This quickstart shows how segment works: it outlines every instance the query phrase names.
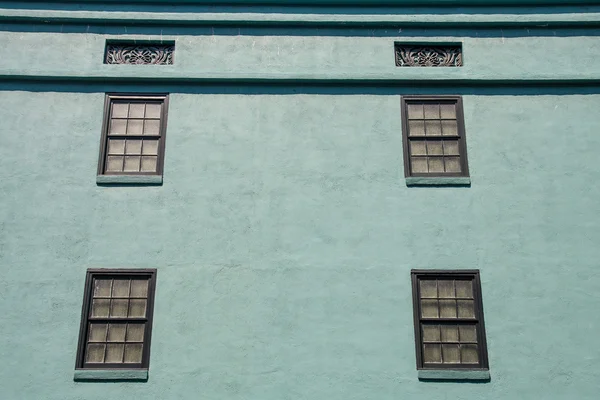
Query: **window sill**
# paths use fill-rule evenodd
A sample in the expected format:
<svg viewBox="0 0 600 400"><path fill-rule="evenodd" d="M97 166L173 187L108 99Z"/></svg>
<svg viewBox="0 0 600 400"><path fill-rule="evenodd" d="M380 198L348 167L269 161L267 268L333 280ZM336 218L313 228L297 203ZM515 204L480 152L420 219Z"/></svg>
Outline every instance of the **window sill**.
<svg viewBox="0 0 600 400"><path fill-rule="evenodd" d="M430 369L426 370L418 370L418 376L419 380L459 380L482 381L486 381L490 380L490 374L489 370L477 369L479 370L443 369L433 370Z"/></svg>
<svg viewBox="0 0 600 400"><path fill-rule="evenodd" d="M471 182L470 177L460 176L462 177L406 177L406 185L409 186L470 186Z"/></svg>
<svg viewBox="0 0 600 400"><path fill-rule="evenodd" d="M100 185L121 184L135 184L156 185L160 185L163 183L163 179L162 175L97 175L96 183Z"/></svg>
<svg viewBox="0 0 600 400"><path fill-rule="evenodd" d="M75 381L102 381L106 380L111 381L117 381L121 380L128 381L146 381L148 378L148 369L108 369L104 370L100 369L91 370L85 369L80 369L75 371L74 378Z"/></svg>

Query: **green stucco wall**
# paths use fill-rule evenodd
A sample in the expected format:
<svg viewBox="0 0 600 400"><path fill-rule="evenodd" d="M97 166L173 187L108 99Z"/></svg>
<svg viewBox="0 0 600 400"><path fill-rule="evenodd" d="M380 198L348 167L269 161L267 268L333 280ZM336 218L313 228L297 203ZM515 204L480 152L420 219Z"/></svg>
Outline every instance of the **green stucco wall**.
<svg viewBox="0 0 600 400"><path fill-rule="evenodd" d="M0 310L0 399L90 399L340 400L387 399L597 399L600 392L600 350L593 338L599 330L600 186L596 184L599 174L600 64L594 56L600 47L598 31L560 32L505 38L498 29L481 38L449 31L431 37L405 31L398 37L266 35L217 36L175 35L164 38L177 41L174 67L119 67L100 65L104 40L116 35L17 32L8 28L0 33ZM146 382L74 382L73 376L86 268L158 268L149 378ZM490 382L424 382L417 379L409 269L480 269L491 375ZM163 186L96 185L96 175L105 91L170 91ZM471 187L407 187L403 172L400 95L424 93L463 95ZM463 41L465 69L400 71L393 66L393 42L398 39ZM287 76L292 81L302 74L340 79L335 85L269 84L268 76ZM386 77L397 84L358 85L356 76ZM127 85L127 74L157 78L157 85ZM558 78L580 82L520 86L532 79ZM401 80L439 78L439 87L409 85ZM203 73L221 74L219 86L200 82ZM255 81L258 73L266 81L224 86L236 76ZM53 47L74 49L60 59ZM9 78L15 74L29 74L28 82ZM502 86L475 80L503 80ZM104 77L124 80L103 84Z"/></svg>

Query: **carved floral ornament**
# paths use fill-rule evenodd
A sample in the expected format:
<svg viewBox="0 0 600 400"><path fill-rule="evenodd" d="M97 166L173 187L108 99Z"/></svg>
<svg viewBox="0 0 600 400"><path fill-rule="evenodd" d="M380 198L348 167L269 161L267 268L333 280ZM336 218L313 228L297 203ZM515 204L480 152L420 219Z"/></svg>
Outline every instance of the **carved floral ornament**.
<svg viewBox="0 0 600 400"><path fill-rule="evenodd" d="M396 45L396 65L403 67L462 67L462 50L460 46L439 46L441 45L432 46Z"/></svg>
<svg viewBox="0 0 600 400"><path fill-rule="evenodd" d="M170 44L166 45L158 44L141 45L121 44L107 44L105 62L107 64L144 64L167 65L172 65L173 61L174 45Z"/></svg>

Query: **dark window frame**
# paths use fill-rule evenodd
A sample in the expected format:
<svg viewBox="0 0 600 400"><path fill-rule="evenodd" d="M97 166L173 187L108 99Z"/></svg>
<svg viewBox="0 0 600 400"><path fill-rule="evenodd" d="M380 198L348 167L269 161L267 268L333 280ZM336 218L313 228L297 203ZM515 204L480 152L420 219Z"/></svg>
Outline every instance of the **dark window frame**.
<svg viewBox="0 0 600 400"><path fill-rule="evenodd" d="M403 144L404 166L405 177L469 177L468 159L466 141L462 96L456 95L422 96L424 95L407 95L401 97L401 113ZM407 104L414 103L421 103L426 102L439 104L444 103L452 103L456 105L456 117L458 133L458 141L461 172L455 172L413 173L411 169L410 150L409 146L408 117ZM440 136L439 139L443 140L445 136ZM428 140L433 139L430 136ZM424 136L422 140L426 140Z"/></svg>
<svg viewBox="0 0 600 400"><path fill-rule="evenodd" d="M88 269L86 273L85 288L84 293L79 336L75 369L81 370L98 369L134 369L147 370L149 366L152 330L154 311L154 303L156 284L156 269ZM112 321L116 320L125 322L134 321L145 322L142 356L142 363L86 363L85 360L87 340L89 331L90 318L93 289L93 282L96 277L107 278L115 278L119 279L128 278L133 279L148 278L148 292L145 318L134 318L130 317L117 319L113 317L103 318L103 320Z"/></svg>
<svg viewBox="0 0 600 400"><path fill-rule="evenodd" d="M162 176L164 167L165 144L166 138L169 98L169 94L142 94L120 93L107 93L105 97L102 131L101 138L100 151L97 174L110 176L129 175ZM150 101L162 101L162 107L160 120L158 153L157 156L157 166L155 172L127 172L123 171L115 172L106 172L107 149L108 145L110 121L112 109L111 104L116 100L122 100L142 103ZM143 135L119 135L124 139L141 139L145 136Z"/></svg>
<svg viewBox="0 0 600 400"><path fill-rule="evenodd" d="M411 274L415 339L416 361L418 370L489 370L489 364L486 339L483 307L480 276L479 270L411 270ZM423 358L423 340L421 332L422 321L429 322L445 322L460 325L460 322L469 322L477 324L477 341L479 353L479 364L445 364L425 365ZM425 318L421 317L419 282L422 278L431 279L470 279L472 283L475 309L475 319L457 318Z"/></svg>

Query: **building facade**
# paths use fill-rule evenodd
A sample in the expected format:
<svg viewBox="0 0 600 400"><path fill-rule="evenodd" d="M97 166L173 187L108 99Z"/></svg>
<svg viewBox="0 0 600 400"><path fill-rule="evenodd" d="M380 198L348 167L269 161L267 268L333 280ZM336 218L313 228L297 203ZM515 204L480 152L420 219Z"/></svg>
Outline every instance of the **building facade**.
<svg viewBox="0 0 600 400"><path fill-rule="evenodd" d="M600 170L600 7L599 2L436 0L310 1L108 1L0 2L0 195L0 335L0 397L4 399L328 399L597 399L600 392L600 350L593 338L599 330L600 186L596 184Z"/></svg>

